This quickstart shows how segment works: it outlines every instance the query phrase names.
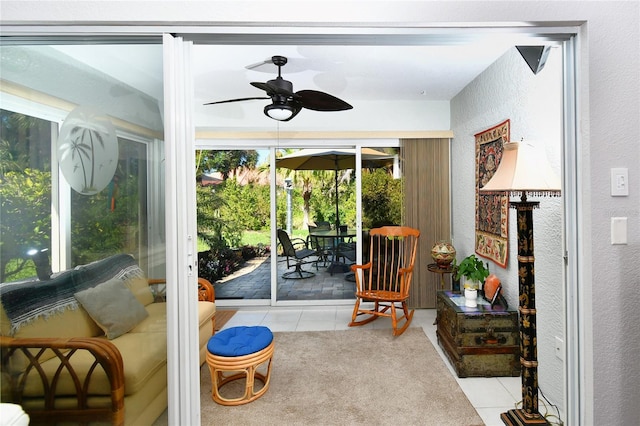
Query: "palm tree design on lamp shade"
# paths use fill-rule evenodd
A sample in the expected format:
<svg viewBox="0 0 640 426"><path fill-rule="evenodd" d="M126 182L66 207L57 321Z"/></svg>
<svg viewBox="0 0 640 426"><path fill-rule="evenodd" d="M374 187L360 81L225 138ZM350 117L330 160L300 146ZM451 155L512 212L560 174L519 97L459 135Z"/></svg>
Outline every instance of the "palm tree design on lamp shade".
<svg viewBox="0 0 640 426"><path fill-rule="evenodd" d="M118 154L118 143L114 127L107 115L92 107L80 106L72 111L66 118L60 130L58 150L60 167L65 178L72 188L81 194L90 195L98 193L107 186L112 179L117 166Z"/></svg>

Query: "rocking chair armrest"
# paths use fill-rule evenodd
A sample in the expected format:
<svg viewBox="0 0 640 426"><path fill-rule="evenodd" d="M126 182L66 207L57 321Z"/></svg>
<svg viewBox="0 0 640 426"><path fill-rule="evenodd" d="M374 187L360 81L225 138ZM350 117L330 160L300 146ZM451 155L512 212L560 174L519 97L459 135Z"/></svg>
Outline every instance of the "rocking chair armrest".
<svg viewBox="0 0 640 426"><path fill-rule="evenodd" d="M414 266L414 265L409 266L411 267L405 268L399 268L399 273L404 275L405 274L412 272L413 272Z"/></svg>
<svg viewBox="0 0 640 426"><path fill-rule="evenodd" d="M356 271L360 269L363 270L370 269L372 265L372 263L370 262L362 265L356 264L349 265L353 273L354 272L358 272Z"/></svg>

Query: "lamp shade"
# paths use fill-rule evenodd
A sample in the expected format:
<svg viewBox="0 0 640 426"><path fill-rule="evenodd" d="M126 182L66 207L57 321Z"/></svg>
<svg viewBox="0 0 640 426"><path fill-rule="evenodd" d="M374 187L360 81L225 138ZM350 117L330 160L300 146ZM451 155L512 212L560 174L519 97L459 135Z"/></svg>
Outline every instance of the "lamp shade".
<svg viewBox="0 0 640 426"><path fill-rule="evenodd" d="M279 121L283 121L289 119L293 114L293 108L289 105L285 103L276 103L265 106L264 113L271 118Z"/></svg>
<svg viewBox="0 0 640 426"><path fill-rule="evenodd" d="M551 167L546 157L529 144L513 142L504 145L503 155L497 170L487 184L479 190L483 192L508 192L514 195L519 194L546 195L559 195L561 188L561 181Z"/></svg>

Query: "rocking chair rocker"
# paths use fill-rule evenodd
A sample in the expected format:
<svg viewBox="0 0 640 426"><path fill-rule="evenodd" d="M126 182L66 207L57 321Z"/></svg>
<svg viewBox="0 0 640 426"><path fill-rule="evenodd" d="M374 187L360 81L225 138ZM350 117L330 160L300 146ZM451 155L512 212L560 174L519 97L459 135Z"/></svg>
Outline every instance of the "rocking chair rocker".
<svg viewBox="0 0 640 426"><path fill-rule="evenodd" d="M420 231L412 228L401 226L386 226L370 230L369 262L363 265L352 265L351 269L355 273L356 283L356 302L349 326L358 326L366 324L382 316L391 317L394 336L401 335L410 324L414 313L413 309L409 310L407 306ZM361 302L374 302L374 310L361 307ZM356 320L359 315L368 315L363 320ZM402 316L397 317L397 309L402 309Z"/></svg>

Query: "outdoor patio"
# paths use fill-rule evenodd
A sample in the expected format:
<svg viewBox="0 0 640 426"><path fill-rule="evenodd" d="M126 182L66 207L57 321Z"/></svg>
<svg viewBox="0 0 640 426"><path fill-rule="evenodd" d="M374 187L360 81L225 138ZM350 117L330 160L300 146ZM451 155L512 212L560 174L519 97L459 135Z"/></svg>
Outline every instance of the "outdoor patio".
<svg viewBox="0 0 640 426"><path fill-rule="evenodd" d="M304 269L316 273L314 277L303 279L283 279L282 275L293 268L287 269L285 256L278 256L278 287L277 300L321 300L354 299L355 283L346 279L347 273L335 273L331 275L325 266L320 263L317 271L314 264L304 265ZM237 272L215 283L216 300L238 299L270 299L270 269L271 257L253 259Z"/></svg>

